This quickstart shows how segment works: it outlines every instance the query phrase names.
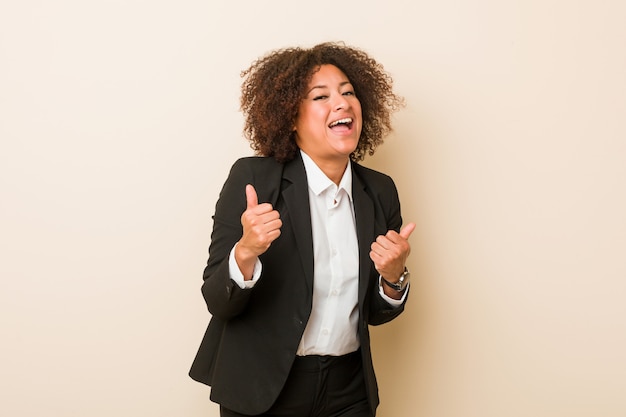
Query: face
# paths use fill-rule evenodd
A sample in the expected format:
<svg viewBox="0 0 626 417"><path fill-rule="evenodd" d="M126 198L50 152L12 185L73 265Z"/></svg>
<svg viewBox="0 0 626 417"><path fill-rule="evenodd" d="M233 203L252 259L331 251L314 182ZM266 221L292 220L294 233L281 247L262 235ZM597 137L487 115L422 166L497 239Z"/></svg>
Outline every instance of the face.
<svg viewBox="0 0 626 417"><path fill-rule="evenodd" d="M337 163L346 164L351 153L356 149L361 132L362 122L361 105L347 76L339 69L333 65L322 65L314 74L308 86L306 94L299 106L298 114L294 128L296 135L296 144L319 165L331 163Z"/></svg>

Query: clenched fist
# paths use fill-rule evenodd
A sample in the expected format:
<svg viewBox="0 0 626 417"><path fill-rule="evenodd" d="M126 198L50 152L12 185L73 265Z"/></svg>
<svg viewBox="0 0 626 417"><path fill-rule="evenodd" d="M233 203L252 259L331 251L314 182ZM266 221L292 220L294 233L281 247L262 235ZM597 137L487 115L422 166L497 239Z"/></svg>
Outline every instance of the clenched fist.
<svg viewBox="0 0 626 417"><path fill-rule="evenodd" d="M237 245L235 252L235 259L243 275L245 280L251 280L254 266L257 257L268 250L272 242L280 236L282 223L279 212L273 208L271 204L267 203L259 204L257 194L255 189L252 185L248 184L245 189L246 195L247 207L241 217L241 222L243 229L243 234Z"/></svg>
<svg viewBox="0 0 626 417"><path fill-rule="evenodd" d="M376 269L382 277L391 282L397 282L404 271L406 261L410 252L410 246L408 240L410 235L416 227L415 223L410 223L403 227L398 233L393 230L388 231L385 235L380 235L371 245L370 257L373 262ZM389 293L388 295L393 294L395 299L397 294Z"/></svg>

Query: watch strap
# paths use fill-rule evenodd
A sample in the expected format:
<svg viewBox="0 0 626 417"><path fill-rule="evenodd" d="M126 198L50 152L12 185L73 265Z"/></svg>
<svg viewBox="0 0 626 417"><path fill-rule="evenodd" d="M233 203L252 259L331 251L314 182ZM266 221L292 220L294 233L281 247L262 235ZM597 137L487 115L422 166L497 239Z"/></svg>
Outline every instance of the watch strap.
<svg viewBox="0 0 626 417"><path fill-rule="evenodd" d="M409 272L407 268L405 267L404 271L399 280L395 283L393 283L387 280L381 275L381 279L383 280L385 284L396 291L401 292L405 290L408 284Z"/></svg>

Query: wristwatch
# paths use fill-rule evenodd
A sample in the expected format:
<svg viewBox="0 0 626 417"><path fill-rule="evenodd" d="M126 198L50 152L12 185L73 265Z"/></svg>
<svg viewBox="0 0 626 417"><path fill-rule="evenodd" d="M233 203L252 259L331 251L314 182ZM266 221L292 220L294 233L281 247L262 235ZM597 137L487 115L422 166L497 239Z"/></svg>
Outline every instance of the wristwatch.
<svg viewBox="0 0 626 417"><path fill-rule="evenodd" d="M399 292L400 292L404 291L408 284L410 279L410 273L406 267L405 266L403 274L400 277L398 281L394 283L387 281L381 274L381 278L384 282L387 285L391 288Z"/></svg>

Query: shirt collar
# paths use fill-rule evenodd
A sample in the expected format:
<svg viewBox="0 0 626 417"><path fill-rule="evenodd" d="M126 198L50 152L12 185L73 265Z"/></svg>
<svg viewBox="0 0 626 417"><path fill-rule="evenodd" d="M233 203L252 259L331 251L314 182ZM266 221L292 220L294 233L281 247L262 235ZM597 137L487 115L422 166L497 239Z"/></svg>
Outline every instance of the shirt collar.
<svg viewBox="0 0 626 417"><path fill-rule="evenodd" d="M300 150L304 164L309 188L313 191L315 195L319 195L334 184L304 151ZM351 162L349 160L341 180L337 189L338 193L342 188L352 201L352 177Z"/></svg>

